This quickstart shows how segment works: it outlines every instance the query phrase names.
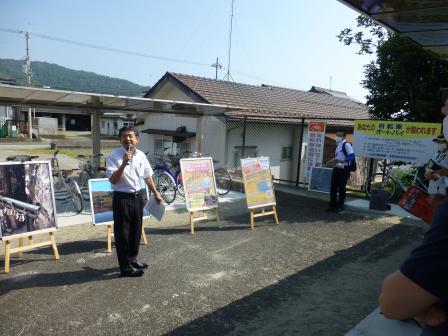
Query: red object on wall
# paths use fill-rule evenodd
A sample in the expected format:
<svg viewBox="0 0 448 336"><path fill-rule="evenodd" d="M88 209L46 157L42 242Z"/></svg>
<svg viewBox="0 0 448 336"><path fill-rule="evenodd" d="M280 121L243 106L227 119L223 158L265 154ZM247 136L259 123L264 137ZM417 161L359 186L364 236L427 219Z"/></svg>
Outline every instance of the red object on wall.
<svg viewBox="0 0 448 336"><path fill-rule="evenodd" d="M411 186L404 194L400 199L399 204L403 209L420 218L426 222L431 223L434 212L434 208L432 207L430 195L421 189L415 186Z"/></svg>

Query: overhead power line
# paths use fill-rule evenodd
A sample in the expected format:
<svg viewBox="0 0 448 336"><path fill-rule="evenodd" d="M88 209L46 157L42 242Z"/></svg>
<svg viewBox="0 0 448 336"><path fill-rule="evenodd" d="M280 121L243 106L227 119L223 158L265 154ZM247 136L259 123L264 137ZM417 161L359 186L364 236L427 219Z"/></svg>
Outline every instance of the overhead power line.
<svg viewBox="0 0 448 336"><path fill-rule="evenodd" d="M103 46L82 42L67 39L48 35L44 34L34 33L30 33L31 36L33 36L58 42L70 44L101 50L120 53L123 54L159 60L176 63L190 64L192 65L203 66L208 68L210 67L209 63L205 63L199 62L159 56L138 52L128 51L120 49ZM239 71L235 68L233 71L243 77L249 78L255 80L261 81L265 83L274 83L273 81L265 79ZM25 35L27 31L0 27L0 31L9 33ZM230 71L228 71L227 80L231 77ZM232 1L232 9L231 16L233 16L233 0ZM223 66L222 65L222 70L230 70ZM283 86L280 84L274 84L278 86ZM228 66L230 69L230 61ZM230 60L230 54L229 56L229 62Z"/></svg>
<svg viewBox="0 0 448 336"><path fill-rule="evenodd" d="M154 55L138 52L130 51L98 45L82 42L67 39L43 34L35 33L31 33L32 36L54 41L76 45L95 49L114 52L129 55L159 60L179 63L195 65L201 66L205 66L209 67L209 64L200 62L184 60L180 59L165 57ZM22 34L24 33L24 31L16 30L5 28L0 27L0 31L11 33Z"/></svg>

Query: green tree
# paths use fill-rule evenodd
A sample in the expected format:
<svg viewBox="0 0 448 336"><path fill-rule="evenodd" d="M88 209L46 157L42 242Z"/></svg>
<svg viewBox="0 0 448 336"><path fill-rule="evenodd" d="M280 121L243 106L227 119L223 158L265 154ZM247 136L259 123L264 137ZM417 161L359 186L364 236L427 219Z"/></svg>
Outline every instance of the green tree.
<svg viewBox="0 0 448 336"><path fill-rule="evenodd" d="M359 48L358 54L369 54L376 53L377 59L365 66L365 78L360 84L370 92L366 97L370 115L373 119L382 119L411 121L440 122L442 117L440 113L441 102L440 97L440 88L448 87L448 63L435 56L404 38L389 32L368 18L361 16L357 19L358 32L349 28L343 29L337 38L346 45L358 44Z"/></svg>

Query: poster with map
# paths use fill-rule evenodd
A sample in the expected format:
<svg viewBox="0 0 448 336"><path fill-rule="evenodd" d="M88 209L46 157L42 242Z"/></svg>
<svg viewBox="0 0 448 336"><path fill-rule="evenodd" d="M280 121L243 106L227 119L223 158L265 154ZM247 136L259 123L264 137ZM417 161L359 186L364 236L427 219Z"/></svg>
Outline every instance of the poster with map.
<svg viewBox="0 0 448 336"><path fill-rule="evenodd" d="M269 159L268 157L260 157L258 158L253 158L241 159L241 164L243 176L243 181L245 189L247 204L249 209L252 208L275 205L276 203L271 173Z"/></svg>
<svg viewBox="0 0 448 336"><path fill-rule="evenodd" d="M102 225L109 224L113 223L113 213L112 206L113 192L110 181L106 178L102 178L98 179L89 179L89 190L91 207L92 221L93 225ZM148 198L148 189L146 188L146 184L143 180L141 185L145 188L145 192L143 194L143 204L146 204ZM143 218L151 216L145 209L144 211Z"/></svg>
<svg viewBox="0 0 448 336"><path fill-rule="evenodd" d="M211 157L207 157L205 158L195 158L181 159L180 164L184 187L187 210L191 212L210 209L218 207L218 199L213 166L213 161Z"/></svg>

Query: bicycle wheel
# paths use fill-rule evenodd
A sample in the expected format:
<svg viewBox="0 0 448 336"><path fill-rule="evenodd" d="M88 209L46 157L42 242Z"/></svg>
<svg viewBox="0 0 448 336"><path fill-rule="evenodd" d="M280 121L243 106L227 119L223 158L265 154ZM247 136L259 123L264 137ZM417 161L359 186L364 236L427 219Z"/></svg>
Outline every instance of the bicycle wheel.
<svg viewBox="0 0 448 336"><path fill-rule="evenodd" d="M217 191L218 195L225 195L230 191L232 182L231 176L229 172L224 168L218 168L214 170L216 183Z"/></svg>
<svg viewBox="0 0 448 336"><path fill-rule="evenodd" d="M370 198L372 189L378 189L386 191L388 194L388 200L389 200L394 196L396 189L396 184L394 180L388 176L383 176L383 174L379 173L372 175L366 180L364 187L364 189L368 197Z"/></svg>
<svg viewBox="0 0 448 336"><path fill-rule="evenodd" d="M177 190L182 197L185 197L185 195L183 183L182 175L180 172L177 176L176 181L177 186Z"/></svg>
<svg viewBox="0 0 448 336"><path fill-rule="evenodd" d="M153 170L153 174L152 176L155 186L159 185L158 184L158 180L159 176L163 173L163 170L159 168L157 168Z"/></svg>
<svg viewBox="0 0 448 336"><path fill-rule="evenodd" d="M176 195L176 184L172 176L165 172L164 172L158 176L157 183L157 188L161 196L164 200L168 204L172 203L175 199Z"/></svg>
<svg viewBox="0 0 448 336"><path fill-rule="evenodd" d="M73 178L69 177L67 183L68 191L76 212L80 213L83 209L83 204L81 192L79 187L77 183Z"/></svg>
<svg viewBox="0 0 448 336"><path fill-rule="evenodd" d="M90 199L88 186L88 182L90 178L90 177L87 171L85 170L84 170L79 174L78 181L78 185L81 191L81 194L84 200L88 201Z"/></svg>

